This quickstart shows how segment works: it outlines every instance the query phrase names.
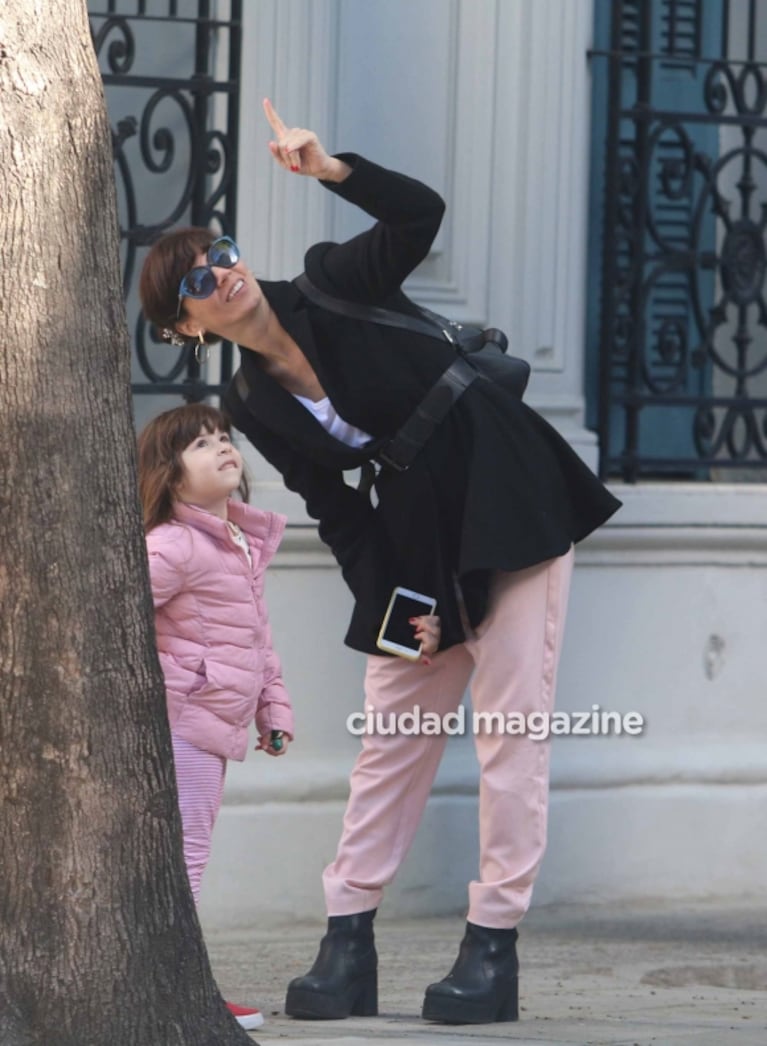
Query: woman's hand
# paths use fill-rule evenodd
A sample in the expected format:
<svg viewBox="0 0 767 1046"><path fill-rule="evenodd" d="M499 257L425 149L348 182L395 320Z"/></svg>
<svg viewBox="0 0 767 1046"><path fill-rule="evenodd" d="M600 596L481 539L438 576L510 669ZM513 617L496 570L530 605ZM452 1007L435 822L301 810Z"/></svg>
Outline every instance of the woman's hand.
<svg viewBox="0 0 767 1046"><path fill-rule="evenodd" d="M439 646L441 635L441 618L436 615L424 615L410 618L409 623L414 626L415 637L422 644L422 648L420 661L426 665L431 665L431 655L435 654Z"/></svg>
<svg viewBox="0 0 767 1046"><path fill-rule="evenodd" d="M276 141L269 142L269 148L275 160L286 170L332 182L342 182L352 170L347 164L331 156L327 153L314 132L306 129L298 128L287 128L274 109L269 99L264 99L263 105L266 117L276 137Z"/></svg>

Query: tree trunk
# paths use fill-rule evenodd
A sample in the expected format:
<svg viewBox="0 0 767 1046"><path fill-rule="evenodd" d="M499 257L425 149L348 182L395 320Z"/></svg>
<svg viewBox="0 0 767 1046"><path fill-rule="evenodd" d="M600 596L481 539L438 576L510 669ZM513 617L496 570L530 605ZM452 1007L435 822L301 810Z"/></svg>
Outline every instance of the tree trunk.
<svg viewBox="0 0 767 1046"><path fill-rule="evenodd" d="M3 0L0 23L0 510L0 1042L4 1046L161 1046L253 1043L227 1013L211 974L185 872L162 678L154 648L152 609L135 481L135 436L131 420L129 345L122 298L110 133L84 0Z"/></svg>

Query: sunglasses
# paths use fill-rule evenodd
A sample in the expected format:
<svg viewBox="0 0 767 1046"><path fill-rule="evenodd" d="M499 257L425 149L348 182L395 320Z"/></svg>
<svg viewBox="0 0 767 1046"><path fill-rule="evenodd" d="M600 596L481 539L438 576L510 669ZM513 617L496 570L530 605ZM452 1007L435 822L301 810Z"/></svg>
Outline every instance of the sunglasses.
<svg viewBox="0 0 767 1046"><path fill-rule="evenodd" d="M215 240L208 249L206 257L207 264L203 266L198 266L190 270L182 279L179 286L178 302L176 321L180 318L180 313L183 299L187 297L198 300L203 300L211 296L217 287L217 281L211 267L232 268L240 260L240 251L234 240L228 236L223 236Z"/></svg>

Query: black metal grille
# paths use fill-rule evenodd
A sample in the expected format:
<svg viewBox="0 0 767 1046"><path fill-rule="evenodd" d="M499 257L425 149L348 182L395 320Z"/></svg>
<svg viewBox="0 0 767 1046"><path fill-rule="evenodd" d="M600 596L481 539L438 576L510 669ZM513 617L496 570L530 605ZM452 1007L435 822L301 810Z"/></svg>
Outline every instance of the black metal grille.
<svg viewBox="0 0 767 1046"><path fill-rule="evenodd" d="M134 284L148 246L173 225L200 225L231 235L235 232L242 0L229 0L228 4L206 0L91 0L89 7L91 30L104 82L112 127L121 229L123 277L129 325L134 336L133 395L164 394L195 402L219 392L232 374L232 344L226 343L216 350L214 382L208 380L213 370L203 373L190 348L176 349L161 341L141 313Z"/></svg>
<svg viewBox="0 0 767 1046"><path fill-rule="evenodd" d="M767 5L754 0L722 0L711 26L712 0L612 0L610 49L592 53L597 60L606 63L608 80L604 172L599 419L602 475L620 475L630 483L645 475L693 478L767 478L767 313L765 228L767 224L767 66L755 53L759 18L767 20ZM736 41L730 30L736 23L744 28Z"/></svg>

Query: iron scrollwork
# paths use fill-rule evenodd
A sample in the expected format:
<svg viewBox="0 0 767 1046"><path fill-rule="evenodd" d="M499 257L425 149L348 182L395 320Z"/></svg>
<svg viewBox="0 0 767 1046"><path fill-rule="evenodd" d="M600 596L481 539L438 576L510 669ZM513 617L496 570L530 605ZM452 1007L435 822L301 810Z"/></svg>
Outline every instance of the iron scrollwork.
<svg viewBox="0 0 767 1046"><path fill-rule="evenodd" d="M603 475L618 474L630 482L647 475L676 475L702 480L730 472L740 478L767 478L767 65L756 61L749 43L747 57L685 55L689 74L684 98L665 95L670 105L663 105L659 86L669 63L669 54L653 53L645 41L635 52L616 48L604 56L612 67L611 82L623 86L608 99L611 134L606 162L602 297L602 399L600 408Z"/></svg>
<svg viewBox="0 0 767 1046"><path fill-rule="evenodd" d="M137 299L135 280L147 248L168 229L179 224L207 226L222 234L234 234L236 226L236 169L238 153L237 105L239 90L242 0L230 0L228 19L213 17L211 0L168 1L166 14L149 13L145 1L90 0L89 11L93 41L100 65L113 127L112 140L118 191L124 293L135 346L133 391L135 396L163 394L197 402L219 392L232 374L232 346L225 342L219 349L217 382L208 381L212 371L202 372L191 348L171 348L143 318Z"/></svg>

